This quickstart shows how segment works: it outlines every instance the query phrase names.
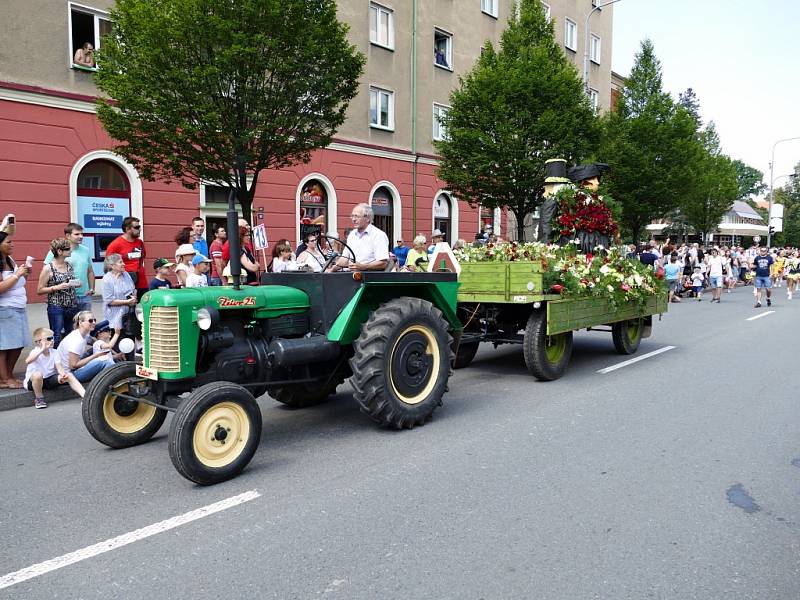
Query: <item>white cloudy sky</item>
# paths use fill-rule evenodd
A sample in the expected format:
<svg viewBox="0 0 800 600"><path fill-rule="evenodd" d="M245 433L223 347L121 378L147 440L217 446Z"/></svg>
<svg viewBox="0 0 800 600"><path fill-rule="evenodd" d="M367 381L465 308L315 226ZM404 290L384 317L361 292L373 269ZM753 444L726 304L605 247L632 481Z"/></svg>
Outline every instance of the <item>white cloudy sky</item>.
<svg viewBox="0 0 800 600"><path fill-rule="evenodd" d="M621 0L614 4L613 69L622 75L628 75L642 39L650 38L662 65L664 88L677 99L678 93L692 87L699 98L703 120L715 120L725 153L763 171L765 183L769 186L769 164L774 143L782 138L800 137L800 68L800 0ZM788 180L779 176L793 172L793 165L800 161L800 139L778 144L775 151L775 187L783 186Z"/></svg>

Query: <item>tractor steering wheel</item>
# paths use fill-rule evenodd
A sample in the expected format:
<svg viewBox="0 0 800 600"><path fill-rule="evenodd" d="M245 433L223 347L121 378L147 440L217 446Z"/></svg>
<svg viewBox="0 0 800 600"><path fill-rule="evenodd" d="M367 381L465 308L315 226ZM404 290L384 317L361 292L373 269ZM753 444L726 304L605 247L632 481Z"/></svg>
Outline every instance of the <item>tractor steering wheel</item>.
<svg viewBox="0 0 800 600"><path fill-rule="evenodd" d="M351 256L346 256L343 254L339 254L334 250L332 254L323 267L322 273L327 272L328 268L332 265L335 260L342 256L346 258L351 262L355 263L355 253L349 245L344 241L338 238L324 234L318 234L318 237L322 237L329 241L332 240L341 244L349 251ZM333 244L329 243L331 250L333 250Z"/></svg>

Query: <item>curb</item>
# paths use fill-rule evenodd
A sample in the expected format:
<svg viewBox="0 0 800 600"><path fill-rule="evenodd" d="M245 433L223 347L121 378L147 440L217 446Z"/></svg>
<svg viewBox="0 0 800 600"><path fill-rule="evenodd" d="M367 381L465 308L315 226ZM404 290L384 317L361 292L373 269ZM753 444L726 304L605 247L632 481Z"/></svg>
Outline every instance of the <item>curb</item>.
<svg viewBox="0 0 800 600"><path fill-rule="evenodd" d="M34 393L23 389L17 389L15 390L0 390L0 412L22 408L29 408L33 409ZM64 385L54 390L45 390L45 398L47 403L58 402L75 399L81 400L68 386Z"/></svg>

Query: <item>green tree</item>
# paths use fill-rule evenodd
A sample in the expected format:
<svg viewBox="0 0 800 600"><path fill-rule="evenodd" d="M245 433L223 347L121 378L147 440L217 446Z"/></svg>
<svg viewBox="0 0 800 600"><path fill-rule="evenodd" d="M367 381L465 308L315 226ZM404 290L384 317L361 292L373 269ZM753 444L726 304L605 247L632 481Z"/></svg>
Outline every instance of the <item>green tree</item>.
<svg viewBox="0 0 800 600"><path fill-rule="evenodd" d="M634 240L638 240L646 225L655 218L662 218L678 207L687 185L693 185L691 161L697 154L697 123L691 111L677 103L662 89L661 65L656 56L652 42L646 39L642 43L626 85L618 99L616 109L604 117L604 136L600 155L612 166L607 181L613 197L622 204L622 223Z"/></svg>
<svg viewBox="0 0 800 600"><path fill-rule="evenodd" d="M253 194L261 171L307 162L313 149L326 146L344 120L347 106L356 93L365 58L346 40L347 27L337 21L335 0L118 0L111 12L113 31L104 38L98 61L97 85L112 101L98 100L98 117L111 136L120 142L114 150L131 162L145 179L177 180L190 189L203 180L234 188L246 219L250 218Z"/></svg>
<svg viewBox="0 0 800 600"><path fill-rule="evenodd" d="M713 121L701 131L699 137L698 154L693 164L692 184L681 199L680 209L687 222L700 234L705 242L707 234L717 228L723 216L731 207L739 192L736 170L731 159L722 153L718 136Z"/></svg>
<svg viewBox="0 0 800 600"><path fill-rule="evenodd" d="M455 194L472 205L480 204L486 207L506 207L516 216L518 240L524 239L524 216L536 210L542 200L545 160L560 157L574 163L594 153L599 136L597 120L585 95L577 72L555 40L552 23L546 18L539 0L522 0L519 6L519 17L513 16L502 36L499 51L488 42L473 69L462 78L460 87L451 94L449 111L443 121L447 132L447 139L435 144L441 159L438 174Z"/></svg>
<svg viewBox="0 0 800 600"><path fill-rule="evenodd" d="M733 163L736 170L739 190L737 199L745 201L749 200L754 196L760 195L767 190L767 186L763 181L763 173L759 170L746 164L738 159L734 159Z"/></svg>

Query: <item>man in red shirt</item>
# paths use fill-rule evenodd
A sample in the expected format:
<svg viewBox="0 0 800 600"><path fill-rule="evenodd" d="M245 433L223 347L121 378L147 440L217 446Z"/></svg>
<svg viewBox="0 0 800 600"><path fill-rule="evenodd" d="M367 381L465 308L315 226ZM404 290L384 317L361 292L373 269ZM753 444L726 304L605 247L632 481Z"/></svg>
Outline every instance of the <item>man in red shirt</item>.
<svg viewBox="0 0 800 600"><path fill-rule="evenodd" d="M230 250L229 239L224 242L222 252L222 259L226 265L230 260ZM249 232L251 228L245 219L239 217L238 224L240 229L245 228ZM252 253L252 246L248 244L248 248Z"/></svg>
<svg viewBox="0 0 800 600"><path fill-rule="evenodd" d="M221 274L225 267L226 263L223 259L223 247L227 237L225 227L219 225L214 232L215 237L210 246L210 258L212 259L211 284L217 286L222 285Z"/></svg>
<svg viewBox="0 0 800 600"><path fill-rule="evenodd" d="M140 219L133 217L126 217L122 223L123 234L111 242L106 249L106 255L113 254L118 254L122 257L126 270L130 275L137 289L137 299L140 300L142 295L148 291L148 284L144 268L144 260L146 256L144 242L140 239L141 231Z"/></svg>

